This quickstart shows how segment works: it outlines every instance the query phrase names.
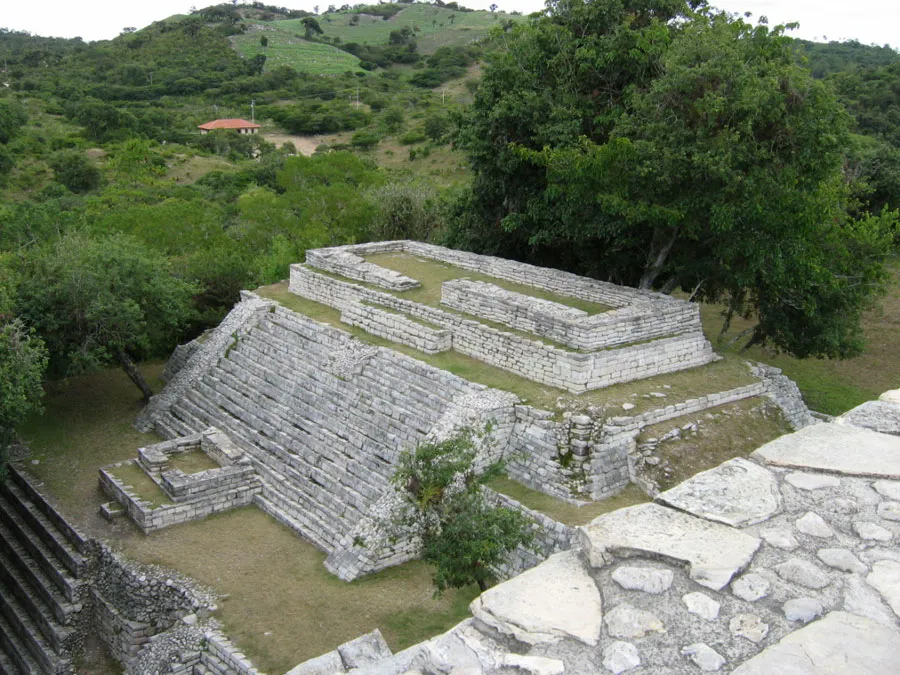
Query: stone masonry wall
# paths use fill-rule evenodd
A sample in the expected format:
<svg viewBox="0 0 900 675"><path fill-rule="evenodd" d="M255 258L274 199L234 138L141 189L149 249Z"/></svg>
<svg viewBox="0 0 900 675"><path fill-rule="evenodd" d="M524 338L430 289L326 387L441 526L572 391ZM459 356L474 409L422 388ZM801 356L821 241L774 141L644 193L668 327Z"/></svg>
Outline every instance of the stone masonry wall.
<svg viewBox="0 0 900 675"><path fill-rule="evenodd" d="M379 286L391 290L401 291L420 286L419 282L396 272L367 262L362 258L345 250L321 249L308 251L307 260L317 268L349 278Z"/></svg>
<svg viewBox="0 0 900 675"><path fill-rule="evenodd" d="M696 309L681 303L638 304L592 315L577 309L538 298L508 291L494 284L464 279L443 282L441 304L457 310L553 340L574 349L589 351L684 333L697 332Z"/></svg>
<svg viewBox="0 0 900 675"><path fill-rule="evenodd" d="M715 359L711 346L700 331L631 346L590 353L571 352L493 328L473 320L319 274L303 266L293 265L291 269L290 290L299 295L338 309L362 302L383 306L451 330L453 334L453 348L459 352L530 379L576 393L701 365Z"/></svg>
<svg viewBox="0 0 900 675"><path fill-rule="evenodd" d="M233 338L210 365L154 419L157 429L168 436L193 434L212 425L222 430L247 453L264 485L255 503L329 553L367 512L387 487L399 452L420 442L461 400L487 389L393 351L362 343L340 330L319 324L287 309L273 306L249 313L237 307L244 320L232 329Z"/></svg>
<svg viewBox="0 0 900 675"><path fill-rule="evenodd" d="M410 346L428 354L434 354L447 351L452 348L452 332L445 329L434 329L396 313L361 304L353 303L341 309L341 321L346 324L361 327L369 333L385 338L397 343Z"/></svg>

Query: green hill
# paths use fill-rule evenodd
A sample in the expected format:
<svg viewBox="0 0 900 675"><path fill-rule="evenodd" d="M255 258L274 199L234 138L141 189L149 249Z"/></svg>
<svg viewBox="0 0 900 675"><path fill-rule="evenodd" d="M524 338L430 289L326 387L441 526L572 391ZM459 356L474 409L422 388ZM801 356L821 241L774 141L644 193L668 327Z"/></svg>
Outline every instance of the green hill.
<svg viewBox="0 0 900 675"><path fill-rule="evenodd" d="M414 4L406 7L385 21L381 16L351 12L324 13L317 19L327 38L339 37L342 43L377 44L387 43L391 32L407 26L414 30L419 52L428 55L443 46L464 46L486 37L490 29L509 20L521 20L521 18L500 12L495 14L485 11L462 12L426 4ZM271 25L283 31L299 35L304 34L304 28L299 19L273 21ZM352 25L353 17L358 17L358 25Z"/></svg>

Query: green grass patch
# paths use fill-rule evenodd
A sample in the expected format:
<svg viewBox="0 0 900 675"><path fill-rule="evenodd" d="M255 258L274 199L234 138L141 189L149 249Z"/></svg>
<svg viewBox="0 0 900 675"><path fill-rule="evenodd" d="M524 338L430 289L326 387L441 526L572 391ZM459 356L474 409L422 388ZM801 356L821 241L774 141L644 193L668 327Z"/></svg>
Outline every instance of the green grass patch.
<svg viewBox="0 0 900 675"><path fill-rule="evenodd" d="M171 499L164 492L134 461L106 470L126 486L130 486L131 492L141 499L151 504L153 508L172 503Z"/></svg>
<svg viewBox="0 0 900 675"><path fill-rule="evenodd" d="M697 432L683 433L679 438L668 440L659 444L653 453L661 459L658 465L645 467L642 473L659 485L661 490L666 490L701 472L715 467L735 457L745 457L766 443L792 431L791 427L779 409L767 399L754 397L731 404L709 409L696 414L645 427L638 436L638 443L651 438L660 438L676 427L681 427L691 420L699 420Z"/></svg>
<svg viewBox="0 0 900 675"><path fill-rule="evenodd" d="M895 259L891 264L892 279L887 294L882 300L879 307L865 314L862 323L867 342L864 353L857 358L845 360L813 359L797 359L766 348L755 347L740 354L746 358L760 361L779 368L798 384L809 407L814 410L833 415L838 415L862 403L876 398L886 390L897 388L900 381L900 262ZM705 332L719 353L740 353L741 343L728 347L726 342L754 323L736 318L723 343L716 343L723 322L721 305L702 305L701 314Z"/></svg>
<svg viewBox="0 0 900 675"><path fill-rule="evenodd" d="M379 16L338 12L324 13L317 19L326 36L339 37L343 43L355 42L362 44L385 44L389 41L390 32L408 26L414 30L419 52L423 54L431 54L441 46L466 46L487 36L490 29L509 19L522 21L522 17L516 17L500 12L494 14L485 11L461 12L431 5L411 4L386 21ZM298 18L269 23L280 30L302 35L305 29ZM358 16L358 25L350 25L352 16ZM450 15L455 15L451 23Z"/></svg>
<svg viewBox="0 0 900 675"><path fill-rule="evenodd" d="M337 75L348 71L357 72L365 72L359 67L360 59L329 44L308 41L298 36L279 31L265 31L248 33L231 37L232 44L244 58L251 58L259 54L266 55L265 71L282 66L287 66L301 72L317 75ZM263 34L268 38L268 45L264 48L260 43L260 38Z"/></svg>
<svg viewBox="0 0 900 675"><path fill-rule="evenodd" d="M263 672L283 673L304 660L317 656L378 627L394 652L447 630L468 616L468 604L477 594L477 587L445 593L441 599L434 599L430 567L419 561L382 571L348 584L329 574L324 567L325 554L256 508L248 507L182 526L165 529L145 538L129 538L124 547L128 556L143 562L175 568L226 595L215 615L224 625L226 632Z"/></svg>
<svg viewBox="0 0 900 675"><path fill-rule="evenodd" d="M719 361L688 370L609 387L578 395L532 381L482 362L453 350L433 355L428 355L415 349L370 334L360 328L341 323L339 311L326 305L303 298L290 292L286 281L257 289L256 293L317 321L339 328L366 342L390 348L470 381L514 393L530 405L543 409L583 409L594 406L601 406L611 414L636 414L707 394L736 388L756 382L744 360L733 355ZM621 406L627 403L635 407L626 413ZM653 397L650 392L665 393L665 398Z"/></svg>
<svg viewBox="0 0 900 675"><path fill-rule="evenodd" d="M406 291L395 293L398 297L434 307L443 308L440 303L441 295L441 286L444 281L463 278L490 283L510 291L581 310L590 315L606 312L613 308L606 305L561 295L528 285L511 282L446 263L403 253L381 253L365 256L368 262L396 271L420 282L420 287Z"/></svg>
<svg viewBox="0 0 900 675"><path fill-rule="evenodd" d="M221 468L219 464L203 451L199 449L186 452L174 454L169 456L168 468L180 470L186 474L191 474L213 469Z"/></svg>
<svg viewBox="0 0 900 675"><path fill-rule="evenodd" d="M649 497L634 484L630 484L617 494L601 501L587 503L579 506L545 494L527 487L505 476L500 476L488 482L488 487L512 498L529 508L539 512L559 522L573 527L587 524L601 515L625 507L650 501Z"/></svg>

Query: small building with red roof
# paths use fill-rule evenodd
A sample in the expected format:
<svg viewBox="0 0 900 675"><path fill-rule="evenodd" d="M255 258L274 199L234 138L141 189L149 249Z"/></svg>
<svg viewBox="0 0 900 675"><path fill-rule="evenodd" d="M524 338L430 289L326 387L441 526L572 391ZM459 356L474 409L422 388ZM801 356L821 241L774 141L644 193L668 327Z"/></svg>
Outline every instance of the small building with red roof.
<svg viewBox="0 0 900 675"><path fill-rule="evenodd" d="M218 119L198 126L202 135L214 130L222 129L227 130L235 130L241 134L257 134L261 125L242 119L233 119Z"/></svg>

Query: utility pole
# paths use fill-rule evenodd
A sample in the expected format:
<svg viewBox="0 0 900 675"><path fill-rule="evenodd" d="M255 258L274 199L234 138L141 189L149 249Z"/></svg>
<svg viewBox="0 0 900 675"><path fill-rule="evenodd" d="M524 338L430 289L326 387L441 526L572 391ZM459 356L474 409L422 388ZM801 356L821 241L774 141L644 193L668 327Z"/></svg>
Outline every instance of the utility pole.
<svg viewBox="0 0 900 675"><path fill-rule="evenodd" d="M251 122L255 122L255 99L251 99Z"/></svg>

